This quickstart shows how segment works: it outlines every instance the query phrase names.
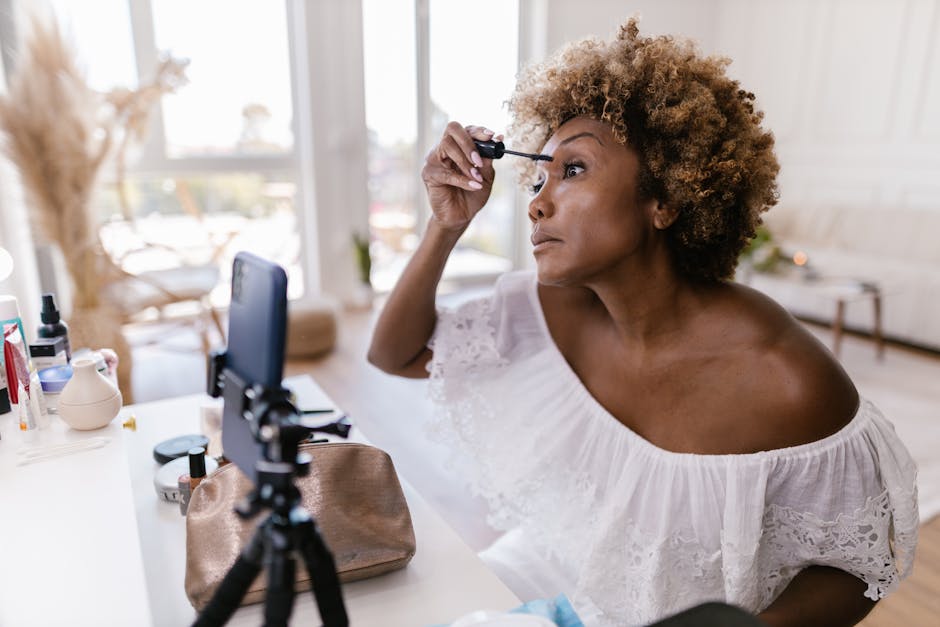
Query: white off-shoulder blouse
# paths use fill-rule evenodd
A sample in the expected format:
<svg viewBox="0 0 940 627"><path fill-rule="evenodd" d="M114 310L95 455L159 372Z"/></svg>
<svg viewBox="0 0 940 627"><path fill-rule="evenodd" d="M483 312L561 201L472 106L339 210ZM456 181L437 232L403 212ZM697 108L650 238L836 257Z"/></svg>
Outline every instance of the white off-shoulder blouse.
<svg viewBox="0 0 940 627"><path fill-rule="evenodd" d="M534 272L516 272L502 276L492 294L440 312L431 342L430 388L435 407L433 434L452 448L456 465L489 504L491 525L508 533L481 556L522 597L549 597L566 593L587 625L641 625L709 600L721 600L757 613L768 606L800 570L814 563L842 569L867 582L867 598L882 599L911 569L918 525L914 463L889 422L872 403L862 400L856 416L839 432L813 443L752 454L705 455L670 452L655 446L619 422L589 393L551 339L540 304Z"/></svg>

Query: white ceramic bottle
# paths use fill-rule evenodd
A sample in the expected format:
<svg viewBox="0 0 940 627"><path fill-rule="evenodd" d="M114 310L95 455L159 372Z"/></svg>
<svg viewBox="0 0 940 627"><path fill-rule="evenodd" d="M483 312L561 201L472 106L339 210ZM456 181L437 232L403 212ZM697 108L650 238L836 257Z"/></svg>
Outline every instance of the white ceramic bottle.
<svg viewBox="0 0 940 627"><path fill-rule="evenodd" d="M78 430L90 430L106 426L117 416L122 406L122 395L116 386L107 378L97 371L94 361L89 358L80 358L72 362L73 375L62 391L58 403L58 411L61 418L71 427Z"/></svg>

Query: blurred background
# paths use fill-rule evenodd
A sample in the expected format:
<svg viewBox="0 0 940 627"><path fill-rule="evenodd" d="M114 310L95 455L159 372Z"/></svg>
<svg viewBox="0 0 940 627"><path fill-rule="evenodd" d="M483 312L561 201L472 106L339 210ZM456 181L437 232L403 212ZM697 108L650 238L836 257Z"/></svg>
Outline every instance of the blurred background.
<svg viewBox="0 0 940 627"><path fill-rule="evenodd" d="M669 0L645 1L481 0L470 5L447 0L364 0L360 2L280 0L82 0L1 0L0 35L5 73L14 72L24 36L23 9L50 6L90 86L99 93L142 85L166 55L185 60L187 83L155 102L145 136L127 150L123 210L113 167L101 169L91 204L103 248L130 274L211 263L220 269L209 295L213 307L226 307L228 270L234 251L247 248L289 268L291 297L327 292L343 301L353 299L364 278L380 293L390 289L418 240L428 215L419 174L423 158L448 120L484 124L501 132L509 122L505 105L521 63L541 59L567 41L589 35L609 37L627 16L640 14L642 32L692 37L703 51L733 58L729 73L755 94L776 137L781 164L781 207L858 209L874 227L897 211L940 213L940 45L938 4L931 0L829 0L825 1ZM517 192L508 163L498 162L499 176L493 199L463 239L445 277L456 284L491 281L499 272L529 264L524 195ZM35 250L20 240L16 176L7 171L1 183L4 221L0 243L22 256ZM20 290L55 289L66 302L69 284L40 251L35 277L20 279ZM365 243L371 265L364 276L354 240ZM940 347L940 330L920 343ZM29 298L25 314L34 317L35 299Z"/></svg>

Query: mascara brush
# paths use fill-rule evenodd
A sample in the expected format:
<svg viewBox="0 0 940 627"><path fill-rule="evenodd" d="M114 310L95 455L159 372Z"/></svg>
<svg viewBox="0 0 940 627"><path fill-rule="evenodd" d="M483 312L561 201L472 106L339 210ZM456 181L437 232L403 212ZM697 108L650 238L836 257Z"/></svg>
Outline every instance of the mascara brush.
<svg viewBox="0 0 940 627"><path fill-rule="evenodd" d="M505 154L509 154L531 159L535 161L552 161L553 159L550 155L526 153L506 149L505 144L500 141L493 141L473 140L481 157L491 159L501 159Z"/></svg>

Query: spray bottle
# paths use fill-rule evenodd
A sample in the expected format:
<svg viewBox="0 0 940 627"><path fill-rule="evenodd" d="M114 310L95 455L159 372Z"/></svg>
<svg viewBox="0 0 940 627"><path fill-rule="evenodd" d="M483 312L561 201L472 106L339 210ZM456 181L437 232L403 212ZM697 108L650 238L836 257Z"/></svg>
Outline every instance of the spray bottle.
<svg viewBox="0 0 940 627"><path fill-rule="evenodd" d="M50 293L44 293L42 297L41 319L42 323L37 329L37 336L40 338L47 338L64 337L65 341L65 349L67 362L71 362L71 351L68 334L68 326L61 320L59 311L56 306L54 294Z"/></svg>

